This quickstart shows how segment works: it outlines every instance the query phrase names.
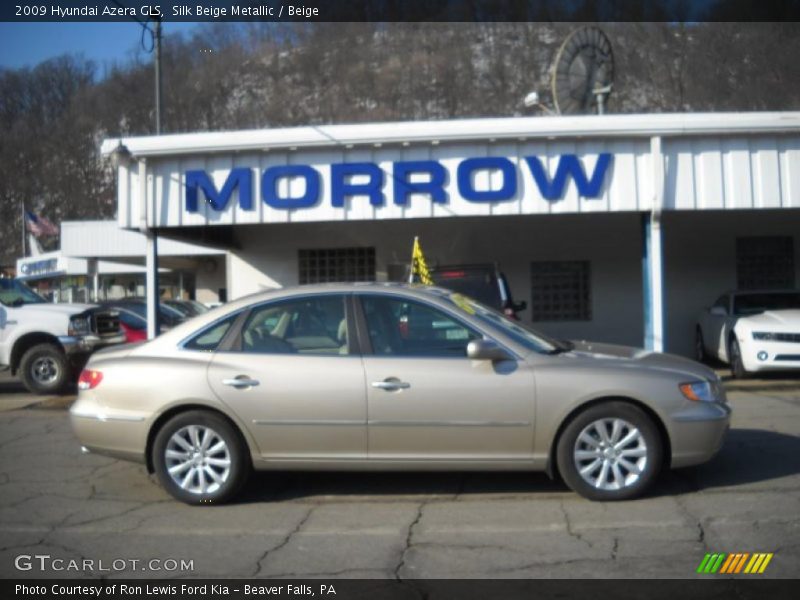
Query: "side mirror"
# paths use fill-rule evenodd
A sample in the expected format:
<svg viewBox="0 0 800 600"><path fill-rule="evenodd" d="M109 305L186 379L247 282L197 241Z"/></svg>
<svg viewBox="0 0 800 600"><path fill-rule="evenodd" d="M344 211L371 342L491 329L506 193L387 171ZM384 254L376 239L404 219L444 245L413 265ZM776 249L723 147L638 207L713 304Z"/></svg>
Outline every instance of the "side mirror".
<svg viewBox="0 0 800 600"><path fill-rule="evenodd" d="M507 351L493 341L484 339L479 339L470 341L467 346L467 357L474 360L489 360L493 361L512 360L514 357Z"/></svg>
<svg viewBox="0 0 800 600"><path fill-rule="evenodd" d="M727 312L723 307L717 306L713 306L709 309L709 313L714 316L727 316Z"/></svg>

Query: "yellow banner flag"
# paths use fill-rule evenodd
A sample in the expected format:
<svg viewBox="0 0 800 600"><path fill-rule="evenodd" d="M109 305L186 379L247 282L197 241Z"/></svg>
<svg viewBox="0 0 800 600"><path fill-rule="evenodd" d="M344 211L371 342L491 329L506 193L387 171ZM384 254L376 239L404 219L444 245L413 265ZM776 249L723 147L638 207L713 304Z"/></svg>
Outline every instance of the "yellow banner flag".
<svg viewBox="0 0 800 600"><path fill-rule="evenodd" d="M416 275L419 282L425 285L433 285L434 283L432 279L418 239L415 235L412 253L412 259L411 272L409 282L413 283Z"/></svg>

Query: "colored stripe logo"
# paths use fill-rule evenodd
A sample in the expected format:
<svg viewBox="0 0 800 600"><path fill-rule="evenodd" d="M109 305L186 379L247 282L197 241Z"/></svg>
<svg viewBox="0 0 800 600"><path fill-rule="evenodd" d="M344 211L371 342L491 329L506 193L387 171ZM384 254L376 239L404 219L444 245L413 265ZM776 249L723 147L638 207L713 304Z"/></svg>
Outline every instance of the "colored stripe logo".
<svg viewBox="0 0 800 600"><path fill-rule="evenodd" d="M770 553L706 553L704 558L695 572L705 574L762 574L766 569L774 554Z"/></svg>

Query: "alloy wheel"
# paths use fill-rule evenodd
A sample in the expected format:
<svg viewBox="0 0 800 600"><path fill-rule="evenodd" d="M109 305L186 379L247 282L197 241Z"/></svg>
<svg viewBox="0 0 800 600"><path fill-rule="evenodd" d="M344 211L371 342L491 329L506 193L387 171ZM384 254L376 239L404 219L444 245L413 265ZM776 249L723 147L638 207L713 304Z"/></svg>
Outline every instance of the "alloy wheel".
<svg viewBox="0 0 800 600"><path fill-rule="evenodd" d="M594 488L600 490L619 490L635 485L647 467L648 449L644 436L636 426L621 418L603 418L592 422L583 429L576 439L573 452L573 458L576 469L584 481Z"/></svg>
<svg viewBox="0 0 800 600"><path fill-rule="evenodd" d="M164 454L166 469L173 481L182 489L192 494L213 494L224 485L230 474L232 461L230 451L226 442L215 430L203 425L188 425L176 431L169 439Z"/></svg>

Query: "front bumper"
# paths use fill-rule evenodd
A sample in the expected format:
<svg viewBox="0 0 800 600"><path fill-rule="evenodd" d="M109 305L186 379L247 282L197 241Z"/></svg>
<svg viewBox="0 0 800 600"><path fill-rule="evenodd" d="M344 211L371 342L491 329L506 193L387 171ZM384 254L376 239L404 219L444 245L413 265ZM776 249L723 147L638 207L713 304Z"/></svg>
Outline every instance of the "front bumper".
<svg viewBox="0 0 800 600"><path fill-rule="evenodd" d="M731 407L725 402L700 402L693 403L685 410L680 411L672 415L670 426L670 433L672 449L671 466L675 468L699 464L709 461L721 448L730 426Z"/></svg>
<svg viewBox="0 0 800 600"><path fill-rule="evenodd" d="M748 372L791 370L800 369L800 344L788 342L749 339L745 340L739 340L744 367Z"/></svg>
<svg viewBox="0 0 800 600"><path fill-rule="evenodd" d="M67 356L74 356L87 355L100 348L112 345L120 344L125 342L126 338L124 333L120 333L112 336L105 336L101 337L96 335L76 336L59 336L59 340Z"/></svg>

